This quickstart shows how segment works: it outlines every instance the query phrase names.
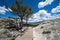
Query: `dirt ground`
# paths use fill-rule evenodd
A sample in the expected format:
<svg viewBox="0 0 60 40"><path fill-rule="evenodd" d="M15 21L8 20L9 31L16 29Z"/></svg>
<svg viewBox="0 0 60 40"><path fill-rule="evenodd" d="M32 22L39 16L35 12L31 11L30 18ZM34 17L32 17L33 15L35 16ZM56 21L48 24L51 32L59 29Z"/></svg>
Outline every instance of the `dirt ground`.
<svg viewBox="0 0 60 40"><path fill-rule="evenodd" d="M30 27L28 29L22 37L18 36L15 40L32 40L33 36L33 32L32 29L34 28Z"/></svg>

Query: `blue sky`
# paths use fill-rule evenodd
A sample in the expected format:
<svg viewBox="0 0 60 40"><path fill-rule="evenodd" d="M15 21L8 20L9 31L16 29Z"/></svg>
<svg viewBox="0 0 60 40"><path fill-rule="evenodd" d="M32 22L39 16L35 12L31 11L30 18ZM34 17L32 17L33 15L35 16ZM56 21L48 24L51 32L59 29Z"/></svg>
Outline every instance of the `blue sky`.
<svg viewBox="0 0 60 40"><path fill-rule="evenodd" d="M29 22L40 22L38 21L44 20L56 18L59 18L60 16L60 0L21 0L21 1L23 5L27 5L32 7L33 13L32 18L29 18ZM11 13L7 10L9 9L6 9L3 3L3 2L0 1L0 17L4 17L11 16ZM6 2L7 6L9 6L15 1L11 0L5 0L7 1L3 0L4 1ZM9 4L9 2L10 2L10 3ZM33 20L34 20L35 21L33 21Z"/></svg>

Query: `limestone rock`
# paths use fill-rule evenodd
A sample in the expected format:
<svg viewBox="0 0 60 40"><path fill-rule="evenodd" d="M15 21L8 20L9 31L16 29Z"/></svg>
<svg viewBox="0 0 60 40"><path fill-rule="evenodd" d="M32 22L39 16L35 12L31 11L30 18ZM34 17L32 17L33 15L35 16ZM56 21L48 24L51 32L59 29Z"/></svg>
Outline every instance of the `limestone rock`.
<svg viewBox="0 0 60 40"><path fill-rule="evenodd" d="M39 25L37 27L33 28L33 40L60 40L60 19L56 19L54 20L48 20L43 22Z"/></svg>

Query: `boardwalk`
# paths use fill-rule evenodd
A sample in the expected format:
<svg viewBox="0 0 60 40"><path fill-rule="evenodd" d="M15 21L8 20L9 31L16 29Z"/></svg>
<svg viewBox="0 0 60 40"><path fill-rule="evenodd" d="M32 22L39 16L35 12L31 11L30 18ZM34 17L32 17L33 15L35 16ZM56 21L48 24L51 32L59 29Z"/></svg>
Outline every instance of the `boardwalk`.
<svg viewBox="0 0 60 40"><path fill-rule="evenodd" d="M15 40L32 40L33 36L32 38L33 34L32 36L33 31L32 33L32 28L30 26L28 29L22 37L18 36Z"/></svg>

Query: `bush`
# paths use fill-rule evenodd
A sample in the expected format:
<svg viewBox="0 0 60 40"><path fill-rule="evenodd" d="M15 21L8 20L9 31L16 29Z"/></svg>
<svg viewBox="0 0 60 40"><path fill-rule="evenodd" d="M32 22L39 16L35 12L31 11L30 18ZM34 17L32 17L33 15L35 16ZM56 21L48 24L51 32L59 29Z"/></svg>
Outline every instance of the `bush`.
<svg viewBox="0 0 60 40"><path fill-rule="evenodd" d="M42 34L50 34L52 32L50 31L43 31Z"/></svg>
<svg viewBox="0 0 60 40"><path fill-rule="evenodd" d="M41 29L45 27L41 26Z"/></svg>
<svg viewBox="0 0 60 40"><path fill-rule="evenodd" d="M15 37L12 37L11 40L15 40Z"/></svg>

